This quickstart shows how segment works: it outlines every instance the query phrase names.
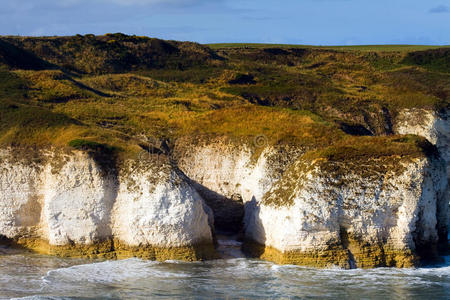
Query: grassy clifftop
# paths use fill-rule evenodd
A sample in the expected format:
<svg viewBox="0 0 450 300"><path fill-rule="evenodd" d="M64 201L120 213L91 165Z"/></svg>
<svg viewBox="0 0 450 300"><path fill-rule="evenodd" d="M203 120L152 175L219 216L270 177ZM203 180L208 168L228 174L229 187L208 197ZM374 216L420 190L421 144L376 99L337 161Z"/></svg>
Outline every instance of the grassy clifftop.
<svg viewBox="0 0 450 300"><path fill-rule="evenodd" d="M205 64L218 59L213 51L207 47L199 44L187 42L166 41L153 38L126 35L118 33L101 36L90 35L67 37L51 37L37 38L5 37L1 38L0 47L0 62L27 69L60 68L70 71L86 74L98 74L113 73L155 68L181 69L195 65Z"/></svg>
<svg viewBox="0 0 450 300"><path fill-rule="evenodd" d="M420 107L439 110L449 107L450 87L450 48L420 47L367 47L363 48L317 47L292 47L288 45L253 46L217 45L210 47L193 43L169 41L118 34L110 34L103 36L86 36L39 38L0 37L0 145L43 146L54 145L66 147L80 140L107 145L126 153L133 153L140 150L139 145L146 136L168 141L185 136L227 136L250 141L256 136L264 135L271 144L290 143L309 149L321 149L341 141L350 141L355 144L380 145L358 135L389 135L397 112L403 108ZM416 142L406 139L398 142L407 144ZM392 152L402 147L391 147Z"/></svg>

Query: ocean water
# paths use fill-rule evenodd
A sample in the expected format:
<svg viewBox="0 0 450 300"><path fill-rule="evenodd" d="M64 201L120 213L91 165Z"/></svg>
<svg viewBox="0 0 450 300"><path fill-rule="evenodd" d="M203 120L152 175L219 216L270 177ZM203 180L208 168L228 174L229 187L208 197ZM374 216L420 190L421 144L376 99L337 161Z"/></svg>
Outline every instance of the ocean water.
<svg viewBox="0 0 450 300"><path fill-rule="evenodd" d="M194 299L355 299L450 299L450 256L444 264L425 268L407 269L382 268L369 270L316 269L294 266L283 266L264 261L244 258L233 247L239 246L227 240L222 246L232 248L219 260L189 263L176 261L156 262L133 259L110 261L96 261L80 259L66 259L23 252L2 248L0 252L0 299Z"/></svg>

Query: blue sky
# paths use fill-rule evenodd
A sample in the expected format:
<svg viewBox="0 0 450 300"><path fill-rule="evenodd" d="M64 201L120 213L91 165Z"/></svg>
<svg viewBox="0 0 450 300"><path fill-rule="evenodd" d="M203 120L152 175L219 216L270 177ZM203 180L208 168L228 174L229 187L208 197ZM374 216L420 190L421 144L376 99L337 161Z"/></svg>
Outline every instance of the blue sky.
<svg viewBox="0 0 450 300"><path fill-rule="evenodd" d="M123 32L129 34L143 35L167 39L188 40L204 43L221 42L253 42L331 45L370 44L450 44L450 0L263 0L0 0L0 35L67 35L92 33L101 34L112 32Z"/></svg>

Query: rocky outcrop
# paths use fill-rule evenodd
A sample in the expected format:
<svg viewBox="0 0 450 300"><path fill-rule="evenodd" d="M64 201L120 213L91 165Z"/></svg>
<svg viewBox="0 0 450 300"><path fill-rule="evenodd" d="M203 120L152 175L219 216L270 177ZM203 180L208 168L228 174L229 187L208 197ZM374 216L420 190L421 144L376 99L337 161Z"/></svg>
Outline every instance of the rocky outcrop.
<svg viewBox="0 0 450 300"><path fill-rule="evenodd" d="M0 189L0 234L5 242L47 253L70 256L119 258L135 256L152 259L177 259L194 260L214 257L213 228L234 233L241 231L244 223L245 239L244 250L251 255L278 262L322 267L333 265L344 267L411 266L416 264L425 249L434 249L440 238L446 237L449 212L445 193L447 186L445 163L431 144L422 139L410 137L365 137L349 140L350 147L306 151L292 146L275 146L256 140L251 144L224 138L187 140L179 139L167 154L146 154L146 159L126 160L119 163L80 151L63 152L49 151L25 159L13 149L1 150ZM436 144L441 156L446 157L445 124L425 127L436 128L436 140L430 133L428 138ZM409 134L414 126L404 125L400 121L395 124L398 131ZM395 144L394 150L378 151L378 147L384 149L384 142Z"/></svg>
<svg viewBox="0 0 450 300"><path fill-rule="evenodd" d="M438 241L440 231L445 231L448 218L448 206L442 196L447 185L444 166L439 158L391 156L382 158L356 161L335 161L320 157L299 159L270 190L260 203L256 203L246 211L246 236L248 240L245 250L252 255L282 263L296 264L322 267L336 265L343 267L368 267L387 266L408 267L416 264L420 250L435 245Z"/></svg>
<svg viewBox="0 0 450 300"><path fill-rule="evenodd" d="M448 188L444 197L450 207L450 111L444 109L439 111L426 109L415 109L405 109L400 112L396 118L394 128L395 133L400 134L413 134L425 137L429 141L436 146L440 155L446 161L447 177L449 183ZM446 238L446 236L441 238Z"/></svg>
<svg viewBox="0 0 450 300"><path fill-rule="evenodd" d="M433 144L436 145L441 156L447 163L447 169L450 175L450 112L447 110L439 112L432 110L413 108L415 109L406 109L400 112L396 118L394 126L394 132L398 134L413 134L425 137L428 140Z"/></svg>
<svg viewBox="0 0 450 300"><path fill-rule="evenodd" d="M158 157L154 160L136 161L129 160L122 163L120 167L107 167L98 161L91 155L78 151L67 153L52 151L40 155L39 160L34 162L17 155L13 149L1 150L0 189L0 234L5 242L46 253L51 253L68 256L109 257L126 257L135 256L153 259L177 259L194 260L214 257L214 252L211 225L213 221L209 213L209 209L195 190L191 187L183 173Z"/></svg>
<svg viewBox="0 0 450 300"><path fill-rule="evenodd" d="M224 138L217 138L211 141L204 141L180 140L176 146L174 152L178 166L190 178L193 185L202 196L214 212L216 227L220 230L236 232L241 229L245 204L261 200L263 196L282 175L284 171L295 159L301 151L293 147L283 147L277 148L268 146L264 136L258 136L250 143L239 141L234 141Z"/></svg>

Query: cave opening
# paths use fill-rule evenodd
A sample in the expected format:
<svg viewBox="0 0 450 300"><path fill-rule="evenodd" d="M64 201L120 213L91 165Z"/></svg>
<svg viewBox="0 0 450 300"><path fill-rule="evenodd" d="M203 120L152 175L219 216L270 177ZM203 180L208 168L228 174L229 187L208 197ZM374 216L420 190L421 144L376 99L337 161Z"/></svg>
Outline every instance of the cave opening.
<svg viewBox="0 0 450 300"><path fill-rule="evenodd" d="M213 212L214 218L214 228L212 228L216 246L216 249L222 258L240 258L245 257L244 253L241 251L244 234L243 225L245 210L243 198L240 194L236 193L228 197L227 197L209 189L203 185L196 182L192 182L196 190Z"/></svg>
<svg viewBox="0 0 450 300"><path fill-rule="evenodd" d="M241 233L243 229L244 209L244 203L241 195L237 193L227 197L209 189L198 183L194 183L194 187L207 204L212 209L214 216L214 229L217 234L231 236L237 235Z"/></svg>

